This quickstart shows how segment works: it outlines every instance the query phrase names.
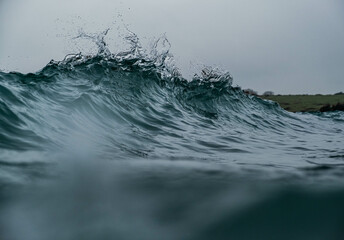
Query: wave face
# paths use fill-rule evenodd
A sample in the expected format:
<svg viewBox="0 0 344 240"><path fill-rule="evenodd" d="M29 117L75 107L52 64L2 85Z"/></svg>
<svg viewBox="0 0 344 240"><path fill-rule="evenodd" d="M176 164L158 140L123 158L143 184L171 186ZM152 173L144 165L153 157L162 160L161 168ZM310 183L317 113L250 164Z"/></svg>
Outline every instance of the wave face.
<svg viewBox="0 0 344 240"><path fill-rule="evenodd" d="M94 56L70 55L60 62L52 61L39 72L29 74L0 72L0 205L3 213L0 219L2 234L10 239L271 239L267 235L277 237L272 239L341 239L344 222L343 193L344 159L344 116L342 112L307 114L295 114L286 112L275 103L243 94L240 88L232 86L232 78L229 73L207 68L190 80L185 79L173 65L167 39L159 38L150 54L144 54L138 44L136 36L132 34L127 38L133 45L128 51L117 54L110 54L102 37L97 38L98 54ZM80 37L91 37L84 34Z"/></svg>

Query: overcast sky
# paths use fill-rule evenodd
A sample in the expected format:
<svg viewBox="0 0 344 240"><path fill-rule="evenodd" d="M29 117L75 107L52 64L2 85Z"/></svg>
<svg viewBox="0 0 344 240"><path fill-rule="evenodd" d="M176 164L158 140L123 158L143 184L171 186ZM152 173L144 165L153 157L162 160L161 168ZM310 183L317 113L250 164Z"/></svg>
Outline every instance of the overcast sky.
<svg viewBox="0 0 344 240"><path fill-rule="evenodd" d="M344 0L338 0L174 0L97 0L92 1L82 0L0 0L0 70L7 71L35 72L40 69L52 59L59 60L69 53L79 51L91 51L92 44L88 45L81 41L71 40L77 35L80 28L87 32L101 32L107 28L111 28L107 39L112 51L117 51L120 28L125 25L145 41L165 33L172 45L171 52L175 56L177 64L187 77L201 65L217 66L230 72L234 78L234 84L247 88L253 88L261 93L266 90L271 90L277 93L332 93L344 91Z"/></svg>

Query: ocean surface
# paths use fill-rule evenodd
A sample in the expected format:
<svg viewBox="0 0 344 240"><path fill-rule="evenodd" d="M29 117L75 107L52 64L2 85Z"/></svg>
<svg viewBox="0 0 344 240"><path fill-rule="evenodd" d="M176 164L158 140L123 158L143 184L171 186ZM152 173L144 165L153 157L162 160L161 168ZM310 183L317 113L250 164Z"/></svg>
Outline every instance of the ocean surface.
<svg viewBox="0 0 344 240"><path fill-rule="evenodd" d="M5 240L150 239L313 239L344 239L344 112L316 113L290 113L282 109L277 103L244 94L239 87L234 87L232 77L228 72L206 67L191 79L185 79L174 65L167 38L159 38L148 53L140 47L136 35L126 37L131 46L128 50L114 54L109 51L103 37L93 38L99 49L95 55L70 54L63 61L52 61L36 73L0 72L0 239Z"/></svg>

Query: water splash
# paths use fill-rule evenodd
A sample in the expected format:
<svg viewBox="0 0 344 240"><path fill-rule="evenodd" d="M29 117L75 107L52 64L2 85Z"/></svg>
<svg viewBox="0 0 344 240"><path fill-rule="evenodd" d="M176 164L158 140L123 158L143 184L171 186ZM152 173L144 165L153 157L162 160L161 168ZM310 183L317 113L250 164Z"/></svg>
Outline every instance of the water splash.
<svg viewBox="0 0 344 240"><path fill-rule="evenodd" d="M98 53L97 54L101 56L107 56L111 54L110 50L108 49L107 44L105 40L105 38L108 33L110 29L111 28L107 28L107 29L100 33L94 34L89 34L85 33L81 28L79 31L79 35L73 39L78 39L82 38L89 39L96 44L98 49Z"/></svg>
<svg viewBox="0 0 344 240"><path fill-rule="evenodd" d="M176 67L173 55L169 52L171 45L165 34L160 37L152 43L150 49L143 49L139 37L127 28L126 29L126 34L124 38L125 42L129 45L129 49L115 53L111 52L105 39L105 38L110 30L109 28L102 32L97 34L84 33L81 29L78 36L73 39L88 39L97 45L97 53L94 55L86 55L81 53L73 54L69 54L61 61L52 60L48 65L49 66L57 65L61 67L73 68L77 65L85 63L91 59L101 58L106 65L110 63L120 65L125 65L130 62L132 66L137 66L148 71L152 70L159 74L162 78L166 79L181 78L181 74L178 68Z"/></svg>

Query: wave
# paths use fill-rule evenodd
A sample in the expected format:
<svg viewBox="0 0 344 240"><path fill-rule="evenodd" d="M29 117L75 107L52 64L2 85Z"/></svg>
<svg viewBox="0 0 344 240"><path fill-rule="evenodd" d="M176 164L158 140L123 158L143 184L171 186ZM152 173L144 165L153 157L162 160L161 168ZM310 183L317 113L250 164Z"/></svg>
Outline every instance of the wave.
<svg viewBox="0 0 344 240"><path fill-rule="evenodd" d="M131 31L126 38L130 49L113 54L104 39L109 29L98 35L82 33L76 38L88 38L98 46L96 55L70 54L61 61L52 61L37 73L0 72L0 212L0 235L14 239L56 239L56 231L62 234L58 239L150 239L154 238L175 239L264 239L274 236L279 239L341 239L343 220L341 202L343 198L344 154L342 143L344 135L344 116L343 112L319 113L290 113L283 110L277 103L244 94L240 87L233 87L233 78L229 72L207 67L190 79L184 78L174 63L169 41L164 35L152 44L152 49L143 49L137 36Z"/></svg>
<svg viewBox="0 0 344 240"><path fill-rule="evenodd" d="M288 172L288 167L299 170L316 165L341 164L338 159L330 158L331 155L342 155L340 140L342 136L341 113L313 115L289 113L280 108L277 103L244 94L240 87L233 87L233 78L229 72L207 67L189 80L184 78L174 63L169 41L163 36L154 42L151 50L144 50L135 34L130 32L126 38L130 46L129 50L114 54L110 52L104 39L108 30L98 35L82 33L76 38L88 38L96 43L99 49L96 55L70 54L61 61L52 61L41 70L35 73L24 74L16 72L0 73L0 146L4 151L3 157L10 152L14 152L11 158L22 162L22 151L48 152L52 153L69 151L80 152L86 151L105 159L126 159L136 157L142 158L175 160L192 159L198 162L213 161L243 168L250 165L260 169L281 168ZM323 156L317 161L313 161L313 156ZM324 149L329 149L335 154L329 154ZM333 133L328 141L328 133Z"/></svg>

